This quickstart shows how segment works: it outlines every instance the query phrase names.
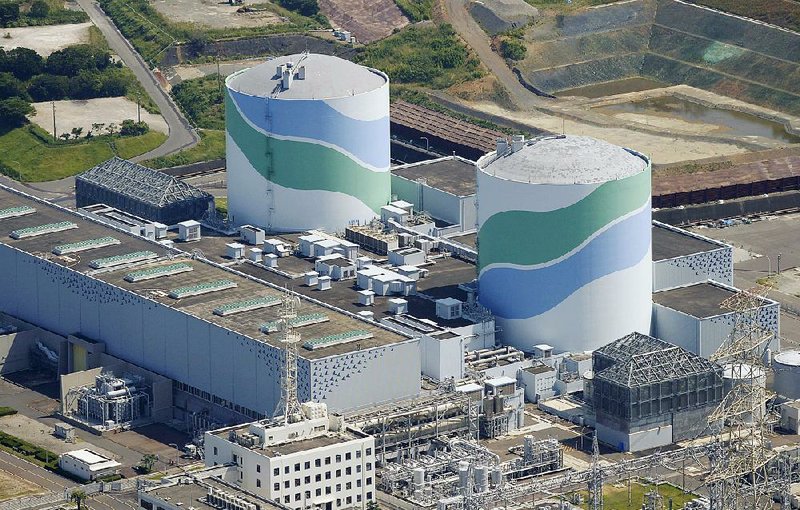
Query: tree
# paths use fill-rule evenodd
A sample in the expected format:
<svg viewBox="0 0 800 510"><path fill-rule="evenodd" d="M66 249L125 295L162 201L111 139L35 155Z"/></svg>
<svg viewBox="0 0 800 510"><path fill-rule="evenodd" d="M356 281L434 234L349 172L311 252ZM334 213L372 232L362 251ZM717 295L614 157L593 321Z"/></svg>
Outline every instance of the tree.
<svg viewBox="0 0 800 510"><path fill-rule="evenodd" d="M48 73L65 76L76 76L82 71L101 71L108 67L111 63L111 57L109 52L86 44L82 44L69 47L53 52L47 58L45 67Z"/></svg>
<svg viewBox="0 0 800 510"><path fill-rule="evenodd" d="M44 66L44 60L38 53L28 48L19 47L11 50L6 53L6 71L13 73L17 78L23 81L28 81L31 77L42 73Z"/></svg>
<svg viewBox="0 0 800 510"><path fill-rule="evenodd" d="M12 97L26 98L27 95L23 83L10 73L0 73L0 99L6 99Z"/></svg>
<svg viewBox="0 0 800 510"><path fill-rule="evenodd" d="M42 74L33 77L29 83L28 88L28 93L34 101L41 101L60 100L66 98L69 92L69 79L64 76L58 76L47 74Z"/></svg>
<svg viewBox="0 0 800 510"><path fill-rule="evenodd" d="M500 50L503 57L513 60L522 60L526 57L527 49L525 43L517 39L503 39L500 44Z"/></svg>
<svg viewBox="0 0 800 510"><path fill-rule="evenodd" d="M0 101L0 127L7 128L14 128L22 126L28 122L27 116L35 112L31 104L17 96L12 98L6 99Z"/></svg>
<svg viewBox="0 0 800 510"><path fill-rule="evenodd" d="M149 130L149 126L144 122L135 122L131 119L124 119L121 125L120 132L120 136L136 136L146 134Z"/></svg>
<svg viewBox="0 0 800 510"><path fill-rule="evenodd" d="M116 70L109 70L102 74L102 84L99 92L102 97L118 97L126 95L128 88L128 80L120 73Z"/></svg>
<svg viewBox="0 0 800 510"><path fill-rule="evenodd" d="M150 454L146 454L141 459L138 466L141 472L145 474L152 472L154 466L158 459L157 455Z"/></svg>
<svg viewBox="0 0 800 510"><path fill-rule="evenodd" d="M380 507L378 503L374 500L369 500L371 501L368 501L366 506L366 510L380 510Z"/></svg>
<svg viewBox="0 0 800 510"><path fill-rule="evenodd" d="M86 500L88 496L87 496L86 492L80 489L76 489L71 492L70 497L70 501L74 501L77 505L77 510L82 510L82 503Z"/></svg>
<svg viewBox="0 0 800 510"><path fill-rule="evenodd" d="M29 16L37 18L45 18L49 15L50 11L50 7L48 3L44 0L35 0L31 5L29 12Z"/></svg>
<svg viewBox="0 0 800 510"><path fill-rule="evenodd" d="M7 26L12 23L18 20L20 16L20 12L19 3L15 2L0 2L0 25Z"/></svg>
<svg viewBox="0 0 800 510"><path fill-rule="evenodd" d="M74 99L88 99L98 97L102 87L102 81L100 73L89 71L83 71L76 76L69 79L69 96Z"/></svg>

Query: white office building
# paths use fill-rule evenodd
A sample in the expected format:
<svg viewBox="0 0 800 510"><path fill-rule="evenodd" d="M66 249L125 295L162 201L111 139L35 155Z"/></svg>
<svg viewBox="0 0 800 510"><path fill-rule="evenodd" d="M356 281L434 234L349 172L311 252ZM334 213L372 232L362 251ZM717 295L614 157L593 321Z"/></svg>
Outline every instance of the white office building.
<svg viewBox="0 0 800 510"><path fill-rule="evenodd" d="M206 466L232 464L235 468L228 471L229 481L257 495L296 509L315 508L330 510L341 508L365 508L368 501L375 499L375 461L373 437L346 427L342 417L328 414L326 404L306 403L301 405L302 416L293 417L294 422L274 424L269 422L258 422L225 428L205 433Z"/></svg>

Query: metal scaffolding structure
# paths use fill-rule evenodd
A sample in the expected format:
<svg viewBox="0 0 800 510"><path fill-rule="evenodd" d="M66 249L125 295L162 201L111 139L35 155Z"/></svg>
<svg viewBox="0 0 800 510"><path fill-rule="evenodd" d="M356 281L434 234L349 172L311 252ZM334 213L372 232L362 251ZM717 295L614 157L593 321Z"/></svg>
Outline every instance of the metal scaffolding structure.
<svg viewBox="0 0 800 510"><path fill-rule="evenodd" d="M149 416L150 396L142 378L133 376L119 378L109 373L104 373L96 376L94 386L82 386L69 389L64 400L64 409L69 412L72 418L92 426L107 430L126 426L132 422Z"/></svg>
<svg viewBox="0 0 800 510"><path fill-rule="evenodd" d="M301 407L297 394L297 363L298 355L297 346L300 341L300 335L293 331L292 322L297 316L297 308L300 304L298 297L287 294L283 299L277 321L279 330L282 334L281 341L284 346L284 372L281 381L281 398L276 406L273 416L273 420L281 419L284 425L298 421L302 419Z"/></svg>
<svg viewBox="0 0 800 510"><path fill-rule="evenodd" d="M738 368L737 378L739 383L732 387L718 407L709 417L709 424L714 432L714 451L710 452L711 467L707 480L712 510L767 510L772 508L772 497L777 493L783 493L789 484L785 463L771 447L766 439L768 429L767 402L770 396L761 380L769 367L765 361L769 344L775 335L759 324L759 308L765 303L769 287L760 286L738 293L725 300L721 306L735 313L734 327L730 336L710 358L716 362Z"/></svg>

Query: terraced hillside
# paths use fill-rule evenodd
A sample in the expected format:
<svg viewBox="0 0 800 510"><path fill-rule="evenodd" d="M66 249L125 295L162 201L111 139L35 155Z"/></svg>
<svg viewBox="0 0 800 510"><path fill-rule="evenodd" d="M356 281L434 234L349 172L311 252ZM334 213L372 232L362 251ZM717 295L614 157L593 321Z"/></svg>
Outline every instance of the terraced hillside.
<svg viewBox="0 0 800 510"><path fill-rule="evenodd" d="M535 27L529 37L528 57L518 66L526 80L539 89L557 95L560 90L640 76L671 84L686 84L746 101L800 115L800 34L711 11L675 0L637 0L592 9L570 15L559 15Z"/></svg>

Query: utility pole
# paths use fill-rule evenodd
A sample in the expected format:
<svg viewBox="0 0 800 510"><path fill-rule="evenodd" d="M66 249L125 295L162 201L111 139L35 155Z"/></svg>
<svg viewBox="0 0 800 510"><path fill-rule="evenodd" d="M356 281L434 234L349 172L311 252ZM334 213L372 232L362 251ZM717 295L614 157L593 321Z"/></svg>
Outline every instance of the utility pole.
<svg viewBox="0 0 800 510"><path fill-rule="evenodd" d="M56 110L54 101L51 101L53 120L53 139L55 142L57 138L56 127L56 116L55 112Z"/></svg>
<svg viewBox="0 0 800 510"><path fill-rule="evenodd" d="M141 124L141 111L140 94L138 91L136 95L137 105L137 122Z"/></svg>

